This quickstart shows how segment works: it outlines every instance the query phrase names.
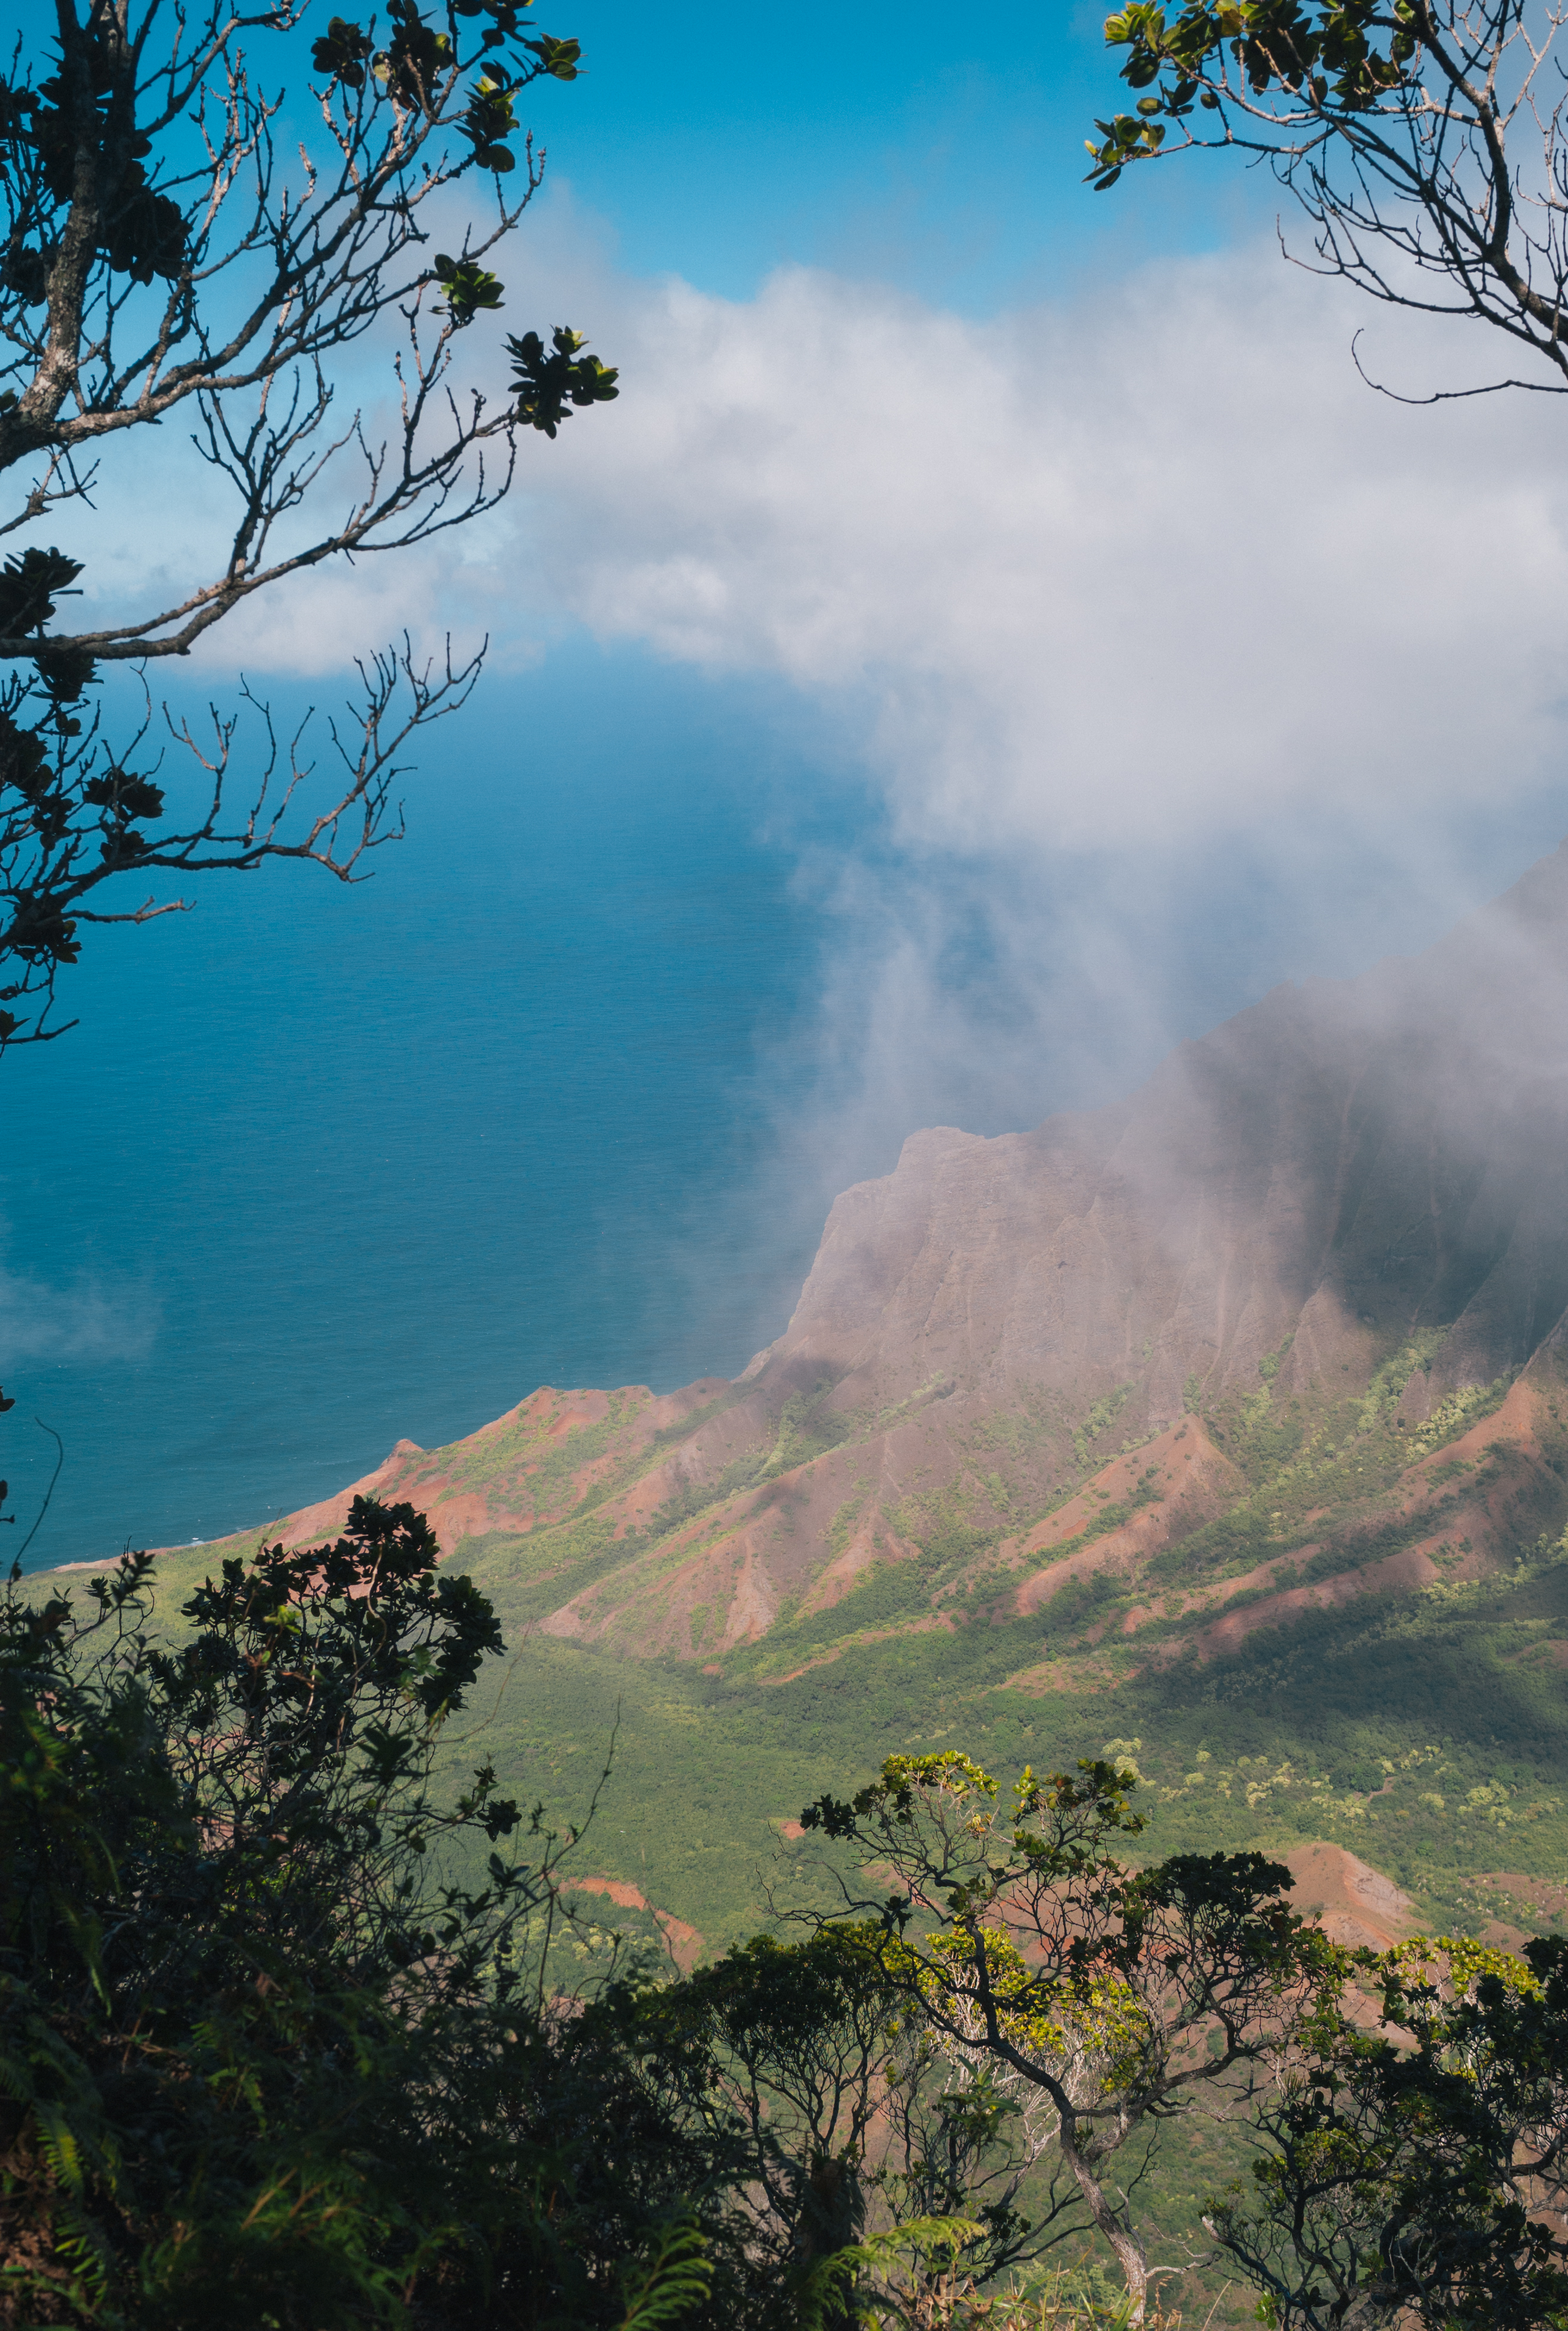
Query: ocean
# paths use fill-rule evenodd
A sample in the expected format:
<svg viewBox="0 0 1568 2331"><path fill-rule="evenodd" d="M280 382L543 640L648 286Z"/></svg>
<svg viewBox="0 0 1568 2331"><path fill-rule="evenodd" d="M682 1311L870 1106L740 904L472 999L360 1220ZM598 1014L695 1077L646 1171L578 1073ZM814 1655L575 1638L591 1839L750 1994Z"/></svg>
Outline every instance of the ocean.
<svg viewBox="0 0 1568 2331"><path fill-rule="evenodd" d="M94 933L61 993L82 1024L54 1044L11 1052L0 1069L0 1376L15 1400L0 1446L18 1545L36 1518L60 1436L65 1462L27 1567L223 1535L328 1494L378 1462L401 1435L432 1447L474 1428L542 1384L676 1385L700 1374L732 1374L785 1323L821 1227L820 1198L782 1204L768 1156L812 1066L795 1040L811 1017L824 944L823 913L796 884L797 846L776 831L780 790L832 792L744 701L660 668L571 647L535 671L488 676L470 710L423 739L407 791L408 839L378 853L373 880L348 890L307 866L187 884L196 909L140 929Z"/></svg>

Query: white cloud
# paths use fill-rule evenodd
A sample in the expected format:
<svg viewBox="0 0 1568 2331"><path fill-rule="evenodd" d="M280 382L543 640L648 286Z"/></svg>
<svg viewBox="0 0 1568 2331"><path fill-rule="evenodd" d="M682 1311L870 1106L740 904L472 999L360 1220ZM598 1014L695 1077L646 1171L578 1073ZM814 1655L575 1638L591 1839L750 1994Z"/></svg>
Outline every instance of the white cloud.
<svg viewBox="0 0 1568 2331"><path fill-rule="evenodd" d="M1356 969L1389 947L1421 946L1556 834L1512 838L1535 815L1564 741L1560 612L1568 585L1567 414L1553 399L1501 398L1415 412L1377 397L1355 374L1352 332L1382 373L1420 391L1487 357L1473 333L1390 317L1282 263L1273 244L1111 280L1071 300L977 325L879 286L792 268L743 302L621 275L590 229L557 203L508 266L506 328L571 319L622 372L622 397L523 447L518 490L506 510L425 556L327 576L230 629L224 653L317 671L376 627L488 629L511 654L567 621L714 673L781 677L820 711L882 792L898 849L891 860L817 860L804 876L838 910L819 1012L807 1031L819 1104L786 1130L794 1183L870 1170L916 1123L1028 1123L1057 1100L1107 1091L1279 976ZM496 364L500 335L481 322L462 344L465 362ZM1476 852L1478 816L1499 830Z"/></svg>
<svg viewBox="0 0 1568 2331"><path fill-rule="evenodd" d="M1559 615L1568 581L1563 413L1554 399L1510 397L1414 412L1375 396L1351 365L1350 334L1366 325L1374 359L1416 386L1451 378L1478 339L1441 322L1413 326L1282 264L1274 246L1147 270L1062 303L977 325L875 285L788 268L746 302L624 277L562 201L523 238L508 272L507 328L570 316L622 370L619 402L572 419L556 443L525 438L518 491L506 509L420 550L296 577L226 622L187 669L328 673L406 624L426 648L489 632L502 660L528 659L565 621L715 672L779 675L831 713L885 790L904 841L948 851L1122 849L1255 830L1298 808L1349 818L1434 814L1536 787L1563 738ZM115 601L144 582L149 540L162 545L170 585L200 565L223 512L211 471L181 500L171 442L95 523L89 579ZM481 320L461 345L464 366L504 395L498 327ZM148 525L147 494L182 521Z"/></svg>
<svg viewBox="0 0 1568 2331"><path fill-rule="evenodd" d="M1561 436L1568 419L1553 400L1501 399L1416 413L1379 399L1355 376L1347 344L1366 307L1283 266L1273 250L1153 270L1065 307L974 325L876 287L788 269L746 304L715 300L683 285L597 284L598 342L622 366L622 399L574 423L530 474L522 520L533 604L565 605L602 638L635 640L712 671L767 671L835 705L856 730L909 840L951 848L1122 846L1254 826L1288 808L1435 810L1535 784L1560 737L1560 614L1568 572ZM1383 328L1380 353L1418 383L1453 376L1453 330Z"/></svg>
<svg viewBox="0 0 1568 2331"><path fill-rule="evenodd" d="M1284 975L1356 970L1386 948L1419 946L1555 834L1470 849L1485 815L1500 829L1552 780L1564 744L1568 412L1544 397L1409 411L1375 397L1351 365L1350 335L1365 325L1376 369L1419 391L1477 360L1476 334L1404 324L1283 265L1274 246L1146 271L1061 303L976 325L876 285L789 269L746 302L626 278L563 204L542 213L508 265L505 330L570 319L622 373L621 399L523 447L518 490L506 509L418 553L317 571L223 624L179 677L197 689L235 669L325 677L406 624L425 645L488 632L513 661L570 623L714 673L782 678L822 712L882 792L899 849L809 859L803 877L836 911L817 1007L761 1081L784 1093L769 1185L810 1232L843 1181L887 1167L907 1131L935 1120L993 1130L1122 1087L1164 1051ZM151 544L183 588L217 530L209 472L183 501L172 441L85 539L109 596L142 583ZM0 1283L0 1350L51 1355L127 1347L98 1299ZM461 344L492 395L505 393L496 324L481 320ZM712 1268L706 1224L691 1242L693 1284Z"/></svg>

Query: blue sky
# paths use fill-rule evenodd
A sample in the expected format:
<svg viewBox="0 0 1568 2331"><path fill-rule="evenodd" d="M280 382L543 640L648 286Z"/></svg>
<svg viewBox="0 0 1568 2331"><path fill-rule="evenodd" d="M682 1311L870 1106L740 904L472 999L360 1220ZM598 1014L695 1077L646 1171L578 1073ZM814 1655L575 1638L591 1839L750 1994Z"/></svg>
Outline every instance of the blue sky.
<svg viewBox="0 0 1568 2331"><path fill-rule="evenodd" d="M592 0L546 19L584 40L590 71L575 89L542 94L535 113L556 170L582 205L612 224L623 265L637 274L674 271L706 290L744 299L775 265L794 261L895 284L965 313L983 314L1061 289L1142 252L1210 249L1231 239L1269 193L1219 170L1183 175L1098 198L1082 185L1082 142L1095 114L1116 103L1118 85L1103 41L1103 9L1066 5L964 12L932 5L851 6L835 12L830 28L795 15L703 1L676 16L618 0Z"/></svg>

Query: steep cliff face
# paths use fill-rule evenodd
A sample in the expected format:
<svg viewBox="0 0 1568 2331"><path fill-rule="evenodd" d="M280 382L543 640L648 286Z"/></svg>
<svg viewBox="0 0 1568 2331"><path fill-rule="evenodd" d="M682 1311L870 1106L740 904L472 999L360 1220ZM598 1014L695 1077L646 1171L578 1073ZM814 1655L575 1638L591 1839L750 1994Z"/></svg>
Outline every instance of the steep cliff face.
<svg viewBox="0 0 1568 2331"><path fill-rule="evenodd" d="M1386 963L1360 981L1281 988L1205 1038L1180 1048L1131 1101L990 1141L943 1128L912 1137L892 1176L849 1191L833 1205L816 1264L772 1365L829 1374L880 1403L949 1375L971 1396L1001 1401L1023 1382L1090 1400L1133 1378L1132 1416L1161 1423L1182 1413L1184 1383L1196 1374L1206 1397L1256 1382L1259 1362L1295 1331L1288 1382L1365 1359L1387 1333L1416 1324L1453 1324L1441 1361L1422 1384L1431 1396L1524 1362L1568 1302L1568 849L1421 959Z"/></svg>
<svg viewBox="0 0 1568 2331"><path fill-rule="evenodd" d="M446 1451L400 1448L363 1487L426 1505L451 1555L480 1540L527 1576L539 1623L555 1635L717 1663L772 1633L781 1661L845 1632L1050 1618L1051 1660L1167 1659L1175 1640L1202 1658L1241 1625L1281 1622L1315 1603L1470 1574L1563 1524L1568 1406L1568 845L1422 957L1385 962L1361 980L1284 988L1171 1058L1129 1100L992 1140L942 1127L912 1136L892 1174L841 1195L787 1332L732 1385L709 1380L672 1394L545 1392ZM297 1543L323 1531L348 1494L283 1526Z"/></svg>

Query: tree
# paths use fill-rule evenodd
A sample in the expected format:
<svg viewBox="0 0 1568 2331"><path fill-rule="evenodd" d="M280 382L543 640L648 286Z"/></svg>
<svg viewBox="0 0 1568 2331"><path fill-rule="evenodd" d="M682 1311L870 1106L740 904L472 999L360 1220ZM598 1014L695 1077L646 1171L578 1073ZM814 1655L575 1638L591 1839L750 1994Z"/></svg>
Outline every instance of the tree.
<svg viewBox="0 0 1568 2331"><path fill-rule="evenodd" d="M887 1760L878 1778L847 1802L824 1795L801 1815L803 1825L854 1845L859 1862L895 1879L879 1910L884 1965L928 2029L955 2059L988 2061L1041 2101L1060 2161L1080 2192L1088 2214L1117 2257L1136 2320L1144 2319L1151 2270L1121 2155L1136 2166L1158 2123L1192 2108L1200 2094L1233 2111L1344 1976L1343 1956L1285 1906L1290 1871L1255 1854L1177 1857L1141 1872L1126 1868L1108 1849L1144 1827L1129 1803L1136 1770L1097 1760L1040 1780L1026 1767L1004 1807L995 1781L960 1752Z"/></svg>
<svg viewBox="0 0 1568 2331"><path fill-rule="evenodd" d="M711 2326L747 2317L748 2269L715 2157L662 2111L613 2015L563 1996L551 1967L565 1840L500 1795L488 1765L446 1791L432 1785L437 1748L499 1639L494 1612L467 1577L436 1570L432 1534L413 1509L358 1500L335 1545L229 1562L185 1604L182 1629L148 1631L149 1556L132 1554L91 1587L85 1622L57 1592L28 1599L14 1576L0 1604L0 2324L194 2331L219 2318L242 2331L321 2331L392 2322L433 2331L666 2322L648 2297L703 2287ZM697 2270L682 2226L703 2240Z"/></svg>
<svg viewBox="0 0 1568 2331"><path fill-rule="evenodd" d="M1316 266L1390 305L1477 319L1501 331L1538 362L1543 376L1501 378L1481 390L1447 391L1423 402L1514 386L1568 394L1568 243L1562 224L1568 183L1561 49L1565 11L1551 0L1194 0L1167 11L1157 0L1136 0L1106 20L1107 43L1128 51L1120 76L1137 95L1136 109L1098 122L1089 147L1092 185L1107 190L1128 166L1198 149L1229 150L1266 160L1312 223Z"/></svg>
<svg viewBox="0 0 1568 2331"><path fill-rule="evenodd" d="M423 1517L359 1498L335 1544L226 1561L167 1623L153 1625L151 1557L133 1554L89 1587L86 1618L46 1580L29 1595L14 1573L0 1602L0 2325L89 2331L204 2331L218 2314L237 2331L652 2331L679 2323L687 2331L819 2331L857 2318L868 2279L899 2290L908 2263L1007 2243L1011 2212L920 2213L920 2196L983 2201L1006 2155L971 2111L952 2158L976 2174L898 2189L890 2225L864 2230L855 2195L877 2182L899 2004L870 1941L828 1934L796 1948L760 1940L686 1982L613 1949L601 1979L582 1982L560 1871L575 1843L499 1794L489 1765L456 1778L449 1729L500 1641L492 1608L469 1578L440 1570Z"/></svg>
<svg viewBox="0 0 1568 2331"><path fill-rule="evenodd" d="M499 1842L518 1825L487 1769L448 1816L430 1803L427 1767L435 1736L497 1641L493 1614L467 1581L433 1576L434 1544L419 1516L359 1502L337 1546L228 1565L188 1606L196 1632L178 1649L155 1646L143 1628L150 1557L130 1555L90 1590L96 1608L83 1625L62 1596L27 1601L14 1576L0 1611L0 1857L7 1872L0 1954L5 2319L179 2322L216 2301L230 2274L243 2270L256 2319L292 2320L291 2292L318 2287L322 2321L347 2320L366 2288L385 2297L421 2265L425 2232L378 2121L411 2069L411 2035L475 1992L481 1965L550 1883L549 1851L535 1870L495 1861L488 1888L450 1888L433 1920L410 1878L429 1844L471 1823Z"/></svg>
<svg viewBox="0 0 1568 2331"><path fill-rule="evenodd" d="M818 2293L827 2323L847 2322L858 2270L905 2264L901 2251L930 2244L932 2227L962 2228L946 2239L951 2273L983 2282L1038 2251L1040 2231L1015 2206L1032 2156L1025 2115L984 2066L956 2065L935 2046L885 1962L879 1925L826 1925L796 1944L763 1934L644 2001L638 2041L651 2079L728 2154L733 2184L748 2198L754 2250L769 2260L782 2292L796 2307ZM927 2261L902 2286L884 2287L883 2304L902 2321L939 2269Z"/></svg>
<svg viewBox="0 0 1568 2331"><path fill-rule="evenodd" d="M1568 2321L1568 1944L1556 1937L1528 1943L1522 1959L1470 1941L1416 1939L1378 1957L1362 1954L1363 1977L1383 2024L1371 2031L1335 2012L1325 2017L1260 2119L1269 2149L1253 2167L1251 2193L1236 2187L1217 2208L1214 2222L1224 2248L1258 2290L1279 2331L1361 2331L1399 2323L1431 2331L1527 2331Z"/></svg>
<svg viewBox="0 0 1568 2331"><path fill-rule="evenodd" d="M265 714L255 766L238 779L235 717L215 712L205 737L174 720L175 741L195 756L196 805L169 818L148 757L155 704L118 740L82 705L103 666L187 655L211 628L260 592L331 560L412 548L494 508L511 483L521 432L554 436L573 412L616 395L616 378L567 327L508 338L511 388L494 404L460 376L463 332L502 306L503 284L485 263L538 189L543 162L516 110L530 84L577 78L579 43L531 29L526 0L390 0L381 24L331 17L305 56L306 0L204 0L189 14L168 0L56 0L50 69L37 81L20 52L0 94L0 467L16 487L0 536L35 528L61 503L87 507L103 468L133 453L138 433L176 422L188 428L210 480L233 495L225 547L171 592L151 578L141 604L80 630L60 614L84 570L81 559L31 540L0 573L0 1045L49 1037L56 974L79 957L83 924L145 921L186 902L105 903L101 886L158 870L183 876L297 857L352 880L368 852L401 830L393 795L409 735L466 701L483 656L423 663L407 644L362 661L363 697L329 737L337 771L317 801L302 737L280 738ZM395 338L384 384L389 413L337 410L332 366L375 332ZM483 187L489 215L452 235L453 203ZM260 76L297 67L306 78L300 110Z"/></svg>

